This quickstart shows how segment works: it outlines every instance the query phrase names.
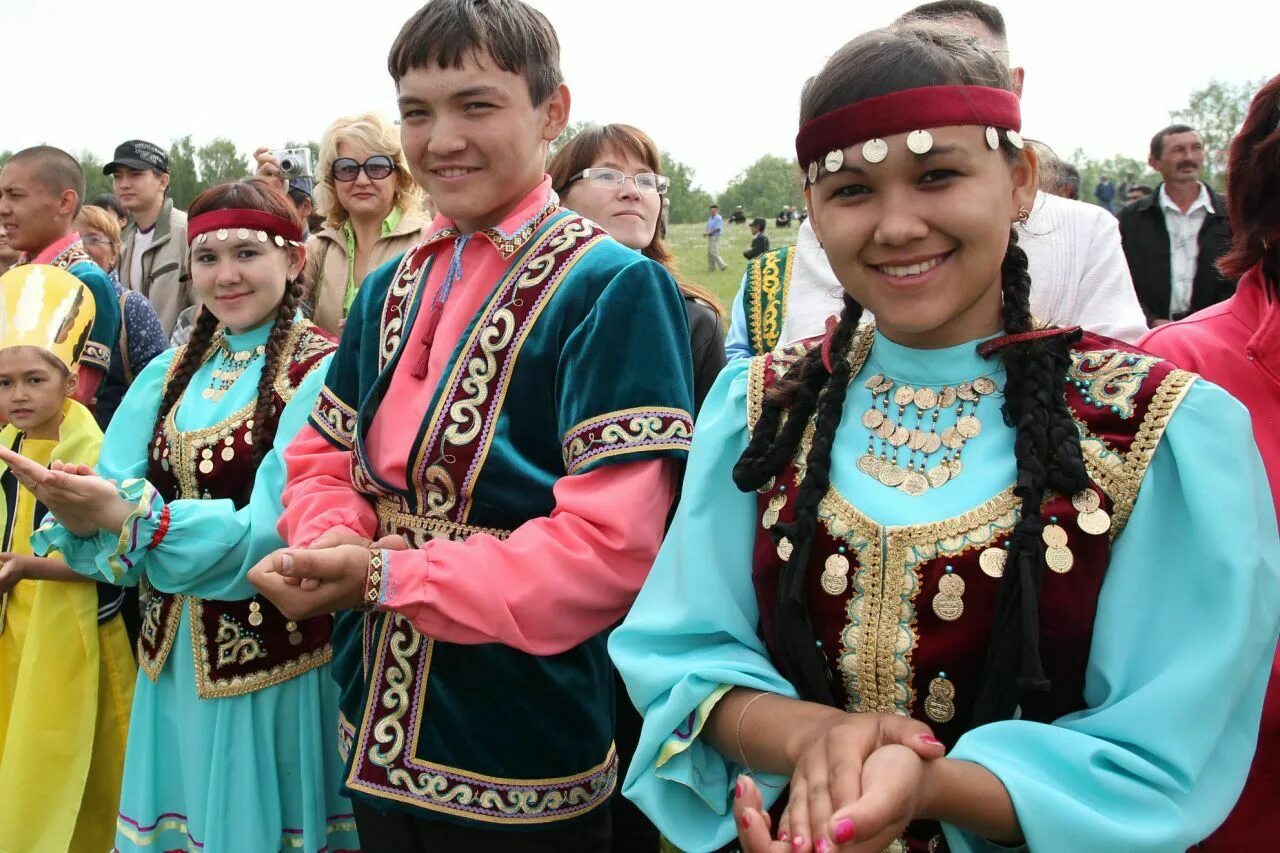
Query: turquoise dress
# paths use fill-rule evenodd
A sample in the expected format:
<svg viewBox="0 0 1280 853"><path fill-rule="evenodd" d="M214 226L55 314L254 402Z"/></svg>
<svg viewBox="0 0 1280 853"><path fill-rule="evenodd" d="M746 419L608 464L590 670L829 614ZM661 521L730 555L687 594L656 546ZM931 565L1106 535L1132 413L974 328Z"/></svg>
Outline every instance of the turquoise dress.
<svg viewBox="0 0 1280 853"><path fill-rule="evenodd" d="M1254 749L1280 611L1280 542L1266 478L1244 407L1216 386L1183 374L1188 384L1153 452L1127 522L1113 543L1098 597L1083 686L1084 709L1044 723L1018 719L970 728L958 737L948 755L989 768L1009 790L1030 850L1181 851L1205 837L1225 818L1243 786ZM654 567L631 613L611 637L610 652L646 724L623 790L676 846L692 853L715 850L735 837L731 793L741 768L719 753L700 732L717 700L735 685L796 697L796 690L777 671L761 638L761 615L752 569L760 515L756 495L737 490L730 473L748 441L749 376L757 358L728 365L702 408L678 512ZM968 517L993 504L1015 479L1014 434L1000 416L1005 376L1000 364L977 356L973 343L935 351L908 350L877 334L866 362L851 384L832 453L831 489L875 542L892 542L911 524L918 550L907 558L903 625L893 670L899 674L898 712L918 712L924 697L905 688L918 661L929 603L915 559L978 548L987 532L924 541L922 525ZM977 404L982 433L964 446L964 471L957 479L916 498L885 486L856 467L869 442L861 417L873 402L864 378L879 373L918 387L946 385L989 375L998 390ZM955 826L942 825L952 851L1003 850ZM1109 450L1091 441L1085 458L1104 464ZM969 580L969 611L984 576ZM1128 401L1116 396L1110 403L1122 415ZM777 788L761 788L768 803L780 795Z"/></svg>
<svg viewBox="0 0 1280 853"><path fill-rule="evenodd" d="M119 851L323 851L359 848L350 804L340 793L343 766L336 749L338 689L325 665L244 695L198 699L189 609L183 604L174 648L154 682L140 671L135 690L116 839ZM136 585L143 574L155 589L217 600L245 600L256 592L245 578L250 567L283 544L275 530L285 478L284 449L309 416L328 365L328 356L302 382L281 415L274 445L261 462L247 506L237 510L231 500L177 500L169 503L169 526L158 546L148 551L162 513L136 514L124 531L103 531L91 539L74 537L58 524L48 524L32 538L45 550L59 548L73 569L89 577L123 585ZM148 448L174 349L155 358L131 385L105 437L97 470L100 475L118 481L127 500L147 498L155 511L161 500L147 484ZM256 357L242 376L215 402L200 393L213 385L214 358L197 369L174 417L182 432L206 429L232 416L254 400L264 360ZM232 350L250 350L266 341L271 325L227 338Z"/></svg>

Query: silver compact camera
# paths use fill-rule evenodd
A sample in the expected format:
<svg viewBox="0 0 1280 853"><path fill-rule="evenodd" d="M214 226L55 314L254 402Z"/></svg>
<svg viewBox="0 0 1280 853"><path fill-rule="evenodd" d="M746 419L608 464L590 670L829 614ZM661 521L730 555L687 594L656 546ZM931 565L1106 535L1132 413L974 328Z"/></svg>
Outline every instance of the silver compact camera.
<svg viewBox="0 0 1280 853"><path fill-rule="evenodd" d="M310 176L313 174L312 161L312 156L309 148L272 149L269 154L277 160L283 177L287 179Z"/></svg>

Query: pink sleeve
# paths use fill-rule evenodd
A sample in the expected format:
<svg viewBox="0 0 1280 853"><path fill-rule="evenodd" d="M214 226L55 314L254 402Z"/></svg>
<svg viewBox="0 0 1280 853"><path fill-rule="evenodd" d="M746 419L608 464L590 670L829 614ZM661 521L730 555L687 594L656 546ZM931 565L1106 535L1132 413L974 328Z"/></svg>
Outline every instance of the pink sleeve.
<svg viewBox="0 0 1280 853"><path fill-rule="evenodd" d="M505 542L489 535L476 535L463 542L433 540L417 550L388 552L382 606L406 616L420 632L440 640L462 644L501 643L535 655L552 655L568 650L619 621L628 611L655 559L675 494L678 470L676 461L662 459L615 464L580 475L562 477L553 488L556 505L550 516L524 523Z"/></svg>
<svg viewBox="0 0 1280 853"><path fill-rule="evenodd" d="M97 392L105 374L99 367L81 362L78 366L77 377L77 387L73 398L92 411L95 407Z"/></svg>
<svg viewBox="0 0 1280 853"><path fill-rule="evenodd" d="M337 449L311 425L307 423L285 450L287 479L282 498L283 509L278 525L278 533L291 547L306 547L326 532L346 533L372 539L377 533L376 513L366 498L354 489L350 479L350 452Z"/></svg>

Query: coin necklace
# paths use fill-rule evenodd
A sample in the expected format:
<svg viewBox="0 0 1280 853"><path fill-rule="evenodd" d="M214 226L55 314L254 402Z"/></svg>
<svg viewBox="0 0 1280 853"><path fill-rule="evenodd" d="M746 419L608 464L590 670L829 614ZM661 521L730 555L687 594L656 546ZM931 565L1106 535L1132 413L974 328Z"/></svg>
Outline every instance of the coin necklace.
<svg viewBox="0 0 1280 853"><path fill-rule="evenodd" d="M923 495L932 488L939 488L959 476L963 469L962 452L966 442L980 434L982 425L976 414L980 399L997 391L995 382L987 376L939 389L901 385L880 373L865 380L864 386L872 392L872 406L862 415L862 423L869 431L869 446L857 464L859 470L883 484L913 496ZM955 423L939 432L939 422L944 411L955 407ZM915 408L914 428L910 426L909 405ZM934 457L940 450L943 456L935 464ZM905 453L905 467L899 457ZM892 414L892 406L896 406L896 416Z"/></svg>
<svg viewBox="0 0 1280 853"><path fill-rule="evenodd" d="M260 345L251 350L232 351L224 335L219 342L218 353L219 362L212 372L213 386L202 390L202 398L217 403L243 375L254 359L265 355L265 345Z"/></svg>

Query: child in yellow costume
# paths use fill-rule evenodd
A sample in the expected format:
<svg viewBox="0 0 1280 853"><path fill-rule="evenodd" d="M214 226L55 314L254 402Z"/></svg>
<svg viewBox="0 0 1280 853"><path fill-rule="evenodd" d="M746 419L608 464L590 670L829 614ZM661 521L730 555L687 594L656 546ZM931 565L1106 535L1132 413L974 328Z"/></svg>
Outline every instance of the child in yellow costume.
<svg viewBox="0 0 1280 853"><path fill-rule="evenodd" d="M120 613L121 589L100 586L72 572L56 554L44 559L32 556L28 537L46 511L0 461L0 505L4 520L0 579L0 850L28 853L60 853L110 850L113 842L132 693L136 668ZM78 362L96 313L92 293L73 276L54 266L24 265L0 276L0 411L7 423L0 432L0 444L45 466L54 460L93 466L103 437L90 412L73 398Z"/></svg>

